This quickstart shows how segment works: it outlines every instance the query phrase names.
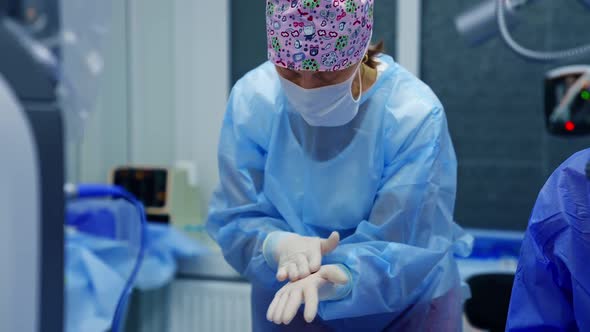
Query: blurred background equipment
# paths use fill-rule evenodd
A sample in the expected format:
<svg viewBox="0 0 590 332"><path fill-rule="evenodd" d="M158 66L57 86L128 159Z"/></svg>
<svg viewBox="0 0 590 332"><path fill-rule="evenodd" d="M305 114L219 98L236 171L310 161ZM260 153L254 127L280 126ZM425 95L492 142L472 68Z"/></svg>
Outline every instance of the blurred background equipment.
<svg viewBox="0 0 590 332"><path fill-rule="evenodd" d="M88 207L82 209L84 218L69 211L66 221L66 236L65 241L66 253L65 278L67 307L66 316L66 332L87 331L105 331L120 332L125 321L128 303L145 256L147 240L147 223L143 205L133 196L119 187L93 184L95 185L65 185L65 192L70 200L106 199L111 200L117 199L126 201L134 212L125 218L117 218L111 221L100 214L93 214ZM108 253L105 258L116 256L115 260L104 259L100 262L100 251ZM109 263L114 266L115 272L108 270ZM105 207L116 203L105 202Z"/></svg>
<svg viewBox="0 0 590 332"><path fill-rule="evenodd" d="M472 255L465 259L458 258L458 263L462 278L469 287L471 296L464 304L465 316L470 325L481 330L493 332L505 330L514 276L517 266L523 238L523 234L519 232L496 231L486 230L469 230L475 239Z"/></svg>
<svg viewBox="0 0 590 332"><path fill-rule="evenodd" d="M510 274L488 273L490 274L479 274L468 279L467 282L471 290L471 298L465 302L465 314L472 326L491 332L500 332L505 331L512 289L514 278L514 274Z"/></svg>
<svg viewBox="0 0 590 332"><path fill-rule="evenodd" d="M546 76L545 83L545 113L547 130L554 135L567 136L573 136L586 135L590 134L590 65L578 65L576 66L566 66L549 71Z"/></svg>
<svg viewBox="0 0 590 332"><path fill-rule="evenodd" d="M64 252L63 238L64 205L64 151L62 114L56 93L58 83L57 60L51 52L35 40L33 34L22 25L26 12L20 1L0 1L0 113L2 117L0 124L0 152L3 157L0 194L2 203L0 221L4 230L0 233L2 274L0 284L0 331L63 331ZM58 21L54 11L47 11L46 27L53 26Z"/></svg>
<svg viewBox="0 0 590 332"><path fill-rule="evenodd" d="M485 0L460 14L455 19L455 25L460 34L473 46L478 46L486 42L491 38L499 34L507 46L517 54L530 61L547 62L553 62L590 56L590 44L559 51L536 51L523 46L513 38L511 33L519 17L519 11L539 0ZM579 66L554 69L548 73L545 82L545 113L547 130L552 134L565 136L582 135L590 134L590 73L589 67ZM590 2L586 1L581 2L590 9Z"/></svg>
<svg viewBox="0 0 590 332"><path fill-rule="evenodd" d="M205 222L200 204L201 200L199 187L190 181L189 169L178 167L171 168L163 167L146 167L122 166L111 171L110 182L115 185L122 187L132 193L143 203L146 208L147 217L150 222L157 222L170 225L198 240L204 242L210 239L204 228Z"/></svg>

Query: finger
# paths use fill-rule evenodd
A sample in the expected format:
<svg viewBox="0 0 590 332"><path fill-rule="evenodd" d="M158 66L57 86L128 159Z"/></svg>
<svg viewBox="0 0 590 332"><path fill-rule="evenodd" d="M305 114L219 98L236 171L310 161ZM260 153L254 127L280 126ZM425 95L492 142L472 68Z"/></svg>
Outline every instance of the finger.
<svg viewBox="0 0 590 332"><path fill-rule="evenodd" d="M282 319L282 315L284 311L285 306L289 296L289 292L286 292L282 294L278 300L278 303L273 314L273 318L272 321L276 324L281 324Z"/></svg>
<svg viewBox="0 0 590 332"><path fill-rule="evenodd" d="M299 274L299 279L305 278L311 274L307 257L304 255L299 255L297 258L297 266Z"/></svg>
<svg viewBox="0 0 590 332"><path fill-rule="evenodd" d="M307 257L309 262L309 265L310 273L314 273L318 271L320 269L321 265L322 255L316 252L317 253L309 253Z"/></svg>
<svg viewBox="0 0 590 332"><path fill-rule="evenodd" d="M285 266L280 266L277 272L277 273L276 277L278 281L284 281L287 279L288 275L287 267Z"/></svg>
<svg viewBox="0 0 590 332"><path fill-rule="evenodd" d="M278 309L278 306L281 298L284 294L288 292L288 287L284 286L276 293L267 311L267 320L272 321L273 321L274 317L275 314Z"/></svg>
<svg viewBox="0 0 590 332"><path fill-rule="evenodd" d="M330 266L325 266L325 268L322 272L321 276L325 279L332 283L337 284L344 284L348 283L349 279L348 274L339 267L335 265L328 265Z"/></svg>
<svg viewBox="0 0 590 332"><path fill-rule="evenodd" d="M297 281L299 278L299 272L296 264L294 263L290 263L288 266L288 275L290 280L293 281Z"/></svg>
<svg viewBox="0 0 590 332"><path fill-rule="evenodd" d="M281 295L278 292L273 299L267 311L267 315L266 317L268 321L273 321L274 314L277 308Z"/></svg>
<svg viewBox="0 0 590 332"><path fill-rule="evenodd" d="M318 305L319 301L317 289L313 287L307 287L303 290L305 306L304 313L304 318L307 323L311 323L314 320L317 313Z"/></svg>
<svg viewBox="0 0 590 332"><path fill-rule="evenodd" d="M288 300L286 303L284 311L282 317L282 323L286 325L290 324L293 319L297 313L302 301L302 296L301 291L297 290L292 292L291 292Z"/></svg>
<svg viewBox="0 0 590 332"><path fill-rule="evenodd" d="M324 255L332 251L338 246L340 239L339 233L337 232L332 232L329 238L327 239L322 239L320 243L321 243L321 249L322 255Z"/></svg>

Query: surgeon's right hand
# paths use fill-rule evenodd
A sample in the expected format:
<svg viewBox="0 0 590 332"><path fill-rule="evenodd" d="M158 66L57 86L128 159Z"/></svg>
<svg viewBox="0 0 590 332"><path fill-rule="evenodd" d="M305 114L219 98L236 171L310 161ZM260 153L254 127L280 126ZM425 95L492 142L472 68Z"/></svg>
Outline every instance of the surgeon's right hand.
<svg viewBox="0 0 590 332"><path fill-rule="evenodd" d="M287 232L273 232L268 235L263 244L263 252L265 259L270 266L278 268L276 277L280 281L284 281L288 278L291 281L296 281L320 270L322 257L333 250L338 246L340 239L338 232L333 232L328 239L322 239L318 237L309 237Z"/></svg>

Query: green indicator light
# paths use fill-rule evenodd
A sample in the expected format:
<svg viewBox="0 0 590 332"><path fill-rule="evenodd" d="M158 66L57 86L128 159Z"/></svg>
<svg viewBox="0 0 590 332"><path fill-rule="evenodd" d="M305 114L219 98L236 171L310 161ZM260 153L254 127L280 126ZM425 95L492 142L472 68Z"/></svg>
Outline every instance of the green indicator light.
<svg viewBox="0 0 590 332"><path fill-rule="evenodd" d="M581 94L582 99L586 100L590 100L590 92L588 91L583 91Z"/></svg>

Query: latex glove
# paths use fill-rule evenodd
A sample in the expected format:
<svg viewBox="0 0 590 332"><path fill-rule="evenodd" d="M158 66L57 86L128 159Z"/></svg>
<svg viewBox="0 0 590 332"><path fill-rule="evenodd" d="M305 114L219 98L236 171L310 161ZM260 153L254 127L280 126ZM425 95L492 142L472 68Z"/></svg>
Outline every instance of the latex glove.
<svg viewBox="0 0 590 332"><path fill-rule="evenodd" d="M285 281L288 277L290 281L295 281L306 277L320 269L322 257L335 249L338 245L340 240L338 232L333 232L328 239L322 239L318 237L309 237L287 232L273 232L268 235L263 244L263 251L265 259L270 266L278 268L276 277L280 281Z"/></svg>
<svg viewBox="0 0 590 332"><path fill-rule="evenodd" d="M335 300L343 298L350 292L351 286L351 281L350 273L346 267L339 265L323 265L319 271L303 279L294 282L290 282L281 288L276 294L267 311L267 320L271 321L277 324L283 324L287 325L291 323L303 302L305 304L304 315L306 322L311 323L314 319L318 310L319 301L331 300Z"/></svg>

